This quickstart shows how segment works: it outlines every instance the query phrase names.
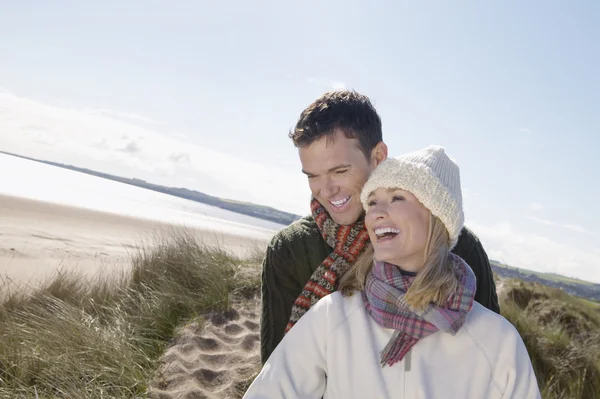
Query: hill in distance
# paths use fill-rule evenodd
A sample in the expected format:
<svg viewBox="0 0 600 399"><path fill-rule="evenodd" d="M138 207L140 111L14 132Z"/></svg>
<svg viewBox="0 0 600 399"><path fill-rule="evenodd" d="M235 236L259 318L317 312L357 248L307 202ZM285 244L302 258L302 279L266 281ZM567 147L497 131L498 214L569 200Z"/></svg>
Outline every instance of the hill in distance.
<svg viewBox="0 0 600 399"><path fill-rule="evenodd" d="M66 169L131 185L205 204L238 213L273 222L284 225L288 225L294 221L300 218L300 216L275 209L271 207L212 196L198 191L185 188L164 186L150 183L140 179L122 177L75 166L48 161L36 159L11 153L0 151L3 154Z"/></svg>
<svg viewBox="0 0 600 399"><path fill-rule="evenodd" d="M600 284L589 282L552 273L542 273L506 265L494 260L490 260L493 272L505 278L511 278L534 283L539 283L546 286L557 288L571 295L586 299L591 301L600 302Z"/></svg>

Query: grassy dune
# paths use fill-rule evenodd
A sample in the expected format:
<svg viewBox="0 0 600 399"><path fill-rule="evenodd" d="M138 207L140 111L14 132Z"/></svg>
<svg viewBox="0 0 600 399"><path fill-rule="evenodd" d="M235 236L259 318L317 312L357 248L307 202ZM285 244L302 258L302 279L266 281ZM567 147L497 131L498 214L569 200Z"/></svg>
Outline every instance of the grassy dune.
<svg viewBox="0 0 600 399"><path fill-rule="evenodd" d="M505 282L504 293L500 302L502 314L515 326L522 336L531 357L543 398L548 399L600 399L600 304L568 295L560 290L533 283L512 280Z"/></svg>
<svg viewBox="0 0 600 399"><path fill-rule="evenodd" d="M132 271L118 276L103 277L87 280L77 274L60 274L43 286L34 290L22 290L6 282L1 289L0 316L0 398L70 398L135 398L144 396L157 364L157 360L174 334L175 328L186 320L211 312L226 309L233 295L251 295L258 291L260 281L256 266L260 255L246 259L239 259L218 248L207 247L199 243L189 234L183 231L173 231L168 234L158 235L153 241L132 255Z"/></svg>
<svg viewBox="0 0 600 399"><path fill-rule="evenodd" d="M258 294L260 283L259 263L262 256L259 252L246 259L237 258L220 249L204 246L184 231L177 230L158 236L131 256L132 266L130 271L121 275L100 277L90 280L75 274L60 274L37 289L22 290L7 282L0 288L0 398L136 398L145 397L157 368L158 360L174 336L176 328L189 320L201 321L203 315L227 309L233 297L251 297ZM529 351L544 399L600 399L600 304L571 296L557 289L514 280L502 280L503 290L501 305L503 315L517 327Z"/></svg>

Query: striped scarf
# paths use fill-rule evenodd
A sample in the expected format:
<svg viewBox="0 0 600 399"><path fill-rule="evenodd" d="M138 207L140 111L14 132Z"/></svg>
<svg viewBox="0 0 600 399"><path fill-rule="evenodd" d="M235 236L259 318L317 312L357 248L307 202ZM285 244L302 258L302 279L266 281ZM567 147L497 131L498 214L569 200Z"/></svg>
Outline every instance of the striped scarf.
<svg viewBox="0 0 600 399"><path fill-rule="evenodd" d="M327 244L334 249L330 254L315 270L300 295L293 304L291 316L285 331L287 333L310 308L322 298L335 291L338 285L338 280L350 267L365 248L366 243L370 240L362 220L350 225L340 225L335 222L323 206L317 200L313 198L311 202L311 211L319 230Z"/></svg>
<svg viewBox="0 0 600 399"><path fill-rule="evenodd" d="M441 330L454 336L464 324L467 316L472 307L476 288L476 279L471 269L463 259L454 254L450 254L459 285L458 289L447 298L445 308L432 304L422 311L416 311L410 308L404 300L404 296L414 281L415 277L406 275L397 266L383 262L374 262L374 266L366 279L365 288L362 294L366 309L370 315L380 326L397 330L381 353L381 364L383 368L387 364L391 366L402 359L405 355L419 340Z"/></svg>

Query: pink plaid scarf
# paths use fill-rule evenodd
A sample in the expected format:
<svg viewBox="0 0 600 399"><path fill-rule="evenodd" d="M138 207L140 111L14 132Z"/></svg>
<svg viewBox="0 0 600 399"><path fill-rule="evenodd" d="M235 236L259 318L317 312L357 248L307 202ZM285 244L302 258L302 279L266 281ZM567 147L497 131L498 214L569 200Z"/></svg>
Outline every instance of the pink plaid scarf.
<svg viewBox="0 0 600 399"><path fill-rule="evenodd" d="M403 359L405 355L419 340L439 331L444 331L454 336L464 324L467 316L472 307L476 288L476 279L471 269L463 259L452 253L451 257L459 283L459 289L448 297L445 307L437 306L432 304L422 311L416 311L410 308L404 300L405 294L416 277L404 274L397 266L383 262L375 262L373 267L366 279L365 288L362 294L366 309L372 318L383 327L397 330L381 353L381 362L382 368L386 363L390 366Z"/></svg>

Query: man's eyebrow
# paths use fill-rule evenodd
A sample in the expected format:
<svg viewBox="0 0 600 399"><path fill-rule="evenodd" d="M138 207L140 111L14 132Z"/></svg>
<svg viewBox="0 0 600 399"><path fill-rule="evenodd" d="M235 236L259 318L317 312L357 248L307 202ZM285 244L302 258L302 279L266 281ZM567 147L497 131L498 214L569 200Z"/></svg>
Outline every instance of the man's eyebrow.
<svg viewBox="0 0 600 399"><path fill-rule="evenodd" d="M340 165L333 167L328 170L328 172L332 172L337 170L345 168L348 168L352 165L348 164L343 164L341 165Z"/></svg>
<svg viewBox="0 0 600 399"><path fill-rule="evenodd" d="M333 172L340 169L352 167L351 166L350 164L341 164L343 165L338 165L328 169L327 173ZM303 169L302 168L302 173L306 174L308 176L316 176L316 175L307 171Z"/></svg>

